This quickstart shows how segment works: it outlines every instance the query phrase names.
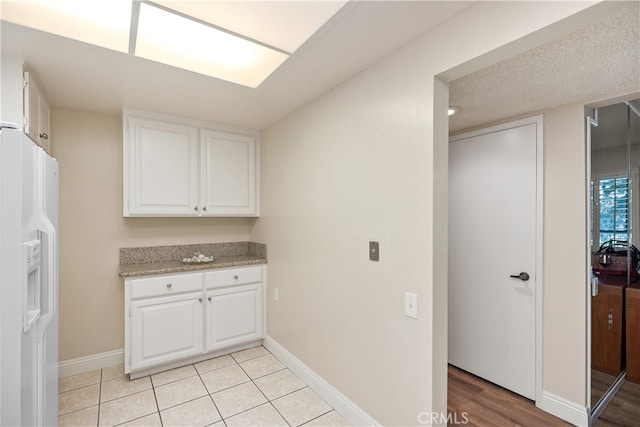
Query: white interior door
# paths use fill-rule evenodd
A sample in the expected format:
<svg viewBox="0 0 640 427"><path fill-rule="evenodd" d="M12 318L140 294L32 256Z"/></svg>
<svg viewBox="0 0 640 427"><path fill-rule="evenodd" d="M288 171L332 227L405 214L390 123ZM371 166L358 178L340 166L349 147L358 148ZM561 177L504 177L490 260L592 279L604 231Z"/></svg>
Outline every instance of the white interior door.
<svg viewBox="0 0 640 427"><path fill-rule="evenodd" d="M531 399L535 399L536 383L536 336L537 172L537 134L543 130L536 118L454 137L450 142L449 189L449 360L451 364ZM526 273L529 277L518 278L519 273Z"/></svg>

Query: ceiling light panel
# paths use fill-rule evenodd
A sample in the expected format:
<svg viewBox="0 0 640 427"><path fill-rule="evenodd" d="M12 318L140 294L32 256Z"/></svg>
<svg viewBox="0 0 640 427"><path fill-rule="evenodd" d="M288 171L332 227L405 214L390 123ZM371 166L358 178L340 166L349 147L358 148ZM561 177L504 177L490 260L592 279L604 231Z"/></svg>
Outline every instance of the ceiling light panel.
<svg viewBox="0 0 640 427"><path fill-rule="evenodd" d="M195 21L168 11L145 3L141 3L138 25L135 55L140 57L255 88L263 81L280 65L287 59L288 55Z"/></svg>
<svg viewBox="0 0 640 427"><path fill-rule="evenodd" d="M297 49L347 3L347 1L246 1L193 1L161 0L154 2L169 8L253 39L291 53Z"/></svg>
<svg viewBox="0 0 640 427"><path fill-rule="evenodd" d="M91 44L123 52L128 52L131 12L131 0L118 0L100 1L78 0L24 0L20 1L1 1L1 16L2 20Z"/></svg>

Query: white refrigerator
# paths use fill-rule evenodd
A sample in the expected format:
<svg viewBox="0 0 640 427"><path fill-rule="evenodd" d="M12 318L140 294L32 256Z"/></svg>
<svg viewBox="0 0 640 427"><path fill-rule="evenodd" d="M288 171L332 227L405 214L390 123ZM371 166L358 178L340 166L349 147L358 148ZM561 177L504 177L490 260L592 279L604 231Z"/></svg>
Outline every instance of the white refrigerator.
<svg viewBox="0 0 640 427"><path fill-rule="evenodd" d="M57 247L58 209L58 163L19 130L0 126L0 342L0 426L57 425L58 387L58 267Z"/></svg>

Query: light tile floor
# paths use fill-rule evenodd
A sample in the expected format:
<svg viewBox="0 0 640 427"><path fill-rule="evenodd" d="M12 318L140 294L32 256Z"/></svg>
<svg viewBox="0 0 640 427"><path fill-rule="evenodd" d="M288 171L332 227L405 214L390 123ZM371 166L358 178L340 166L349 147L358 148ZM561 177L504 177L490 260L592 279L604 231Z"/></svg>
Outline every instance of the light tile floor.
<svg viewBox="0 0 640 427"><path fill-rule="evenodd" d="M58 421L60 426L230 426L348 426L344 419L263 347L259 346L224 356L133 380L124 374L124 365L116 366L59 379L59 414Z"/></svg>

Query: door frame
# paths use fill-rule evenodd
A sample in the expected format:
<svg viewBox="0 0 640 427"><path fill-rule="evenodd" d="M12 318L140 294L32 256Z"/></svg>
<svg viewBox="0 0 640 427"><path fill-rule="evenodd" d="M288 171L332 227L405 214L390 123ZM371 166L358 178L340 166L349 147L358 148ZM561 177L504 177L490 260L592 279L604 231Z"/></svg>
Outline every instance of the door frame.
<svg viewBox="0 0 640 427"><path fill-rule="evenodd" d="M449 143L460 140L516 128L532 124L536 124L536 201L535 224L535 276L536 280L535 297L535 403L537 407L542 408L543 389L542 354L543 332L543 253L544 183L544 138L543 115L536 115L527 118L511 121L456 135L449 137Z"/></svg>

